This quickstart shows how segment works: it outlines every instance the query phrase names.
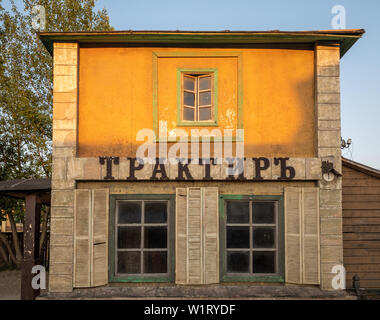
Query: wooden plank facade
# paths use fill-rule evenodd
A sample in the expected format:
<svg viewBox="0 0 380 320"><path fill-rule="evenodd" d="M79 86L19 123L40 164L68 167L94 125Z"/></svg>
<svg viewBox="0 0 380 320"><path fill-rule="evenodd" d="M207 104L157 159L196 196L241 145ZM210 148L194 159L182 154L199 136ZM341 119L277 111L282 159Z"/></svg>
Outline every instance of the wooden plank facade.
<svg viewBox="0 0 380 320"><path fill-rule="evenodd" d="M360 288L370 289L380 288L380 171L368 167L350 160L342 158L343 177L342 184L343 230L344 263L346 270L347 288L352 288L352 278L356 273L360 278Z"/></svg>

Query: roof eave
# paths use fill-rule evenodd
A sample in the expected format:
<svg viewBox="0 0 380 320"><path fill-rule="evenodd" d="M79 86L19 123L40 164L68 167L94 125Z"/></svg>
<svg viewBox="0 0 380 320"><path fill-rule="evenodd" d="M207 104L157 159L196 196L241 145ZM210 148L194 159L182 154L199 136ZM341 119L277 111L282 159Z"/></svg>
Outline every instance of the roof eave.
<svg viewBox="0 0 380 320"><path fill-rule="evenodd" d="M275 43L314 43L322 41L325 42L336 42L340 43L340 53L341 58L365 32L363 29L354 29L350 30L303 31L292 32L270 31L259 32L245 31L211 31L207 32L201 31L122 31L100 32L43 32L39 33L39 37L49 52L53 55L53 42L60 42L99 43L117 43L142 44L146 43L153 44L190 44L194 45L199 44L218 44L222 45L231 44L252 44Z"/></svg>
<svg viewBox="0 0 380 320"><path fill-rule="evenodd" d="M376 169L349 159L342 157L342 165L361 172L372 176L378 178L380 178L380 170L378 170Z"/></svg>

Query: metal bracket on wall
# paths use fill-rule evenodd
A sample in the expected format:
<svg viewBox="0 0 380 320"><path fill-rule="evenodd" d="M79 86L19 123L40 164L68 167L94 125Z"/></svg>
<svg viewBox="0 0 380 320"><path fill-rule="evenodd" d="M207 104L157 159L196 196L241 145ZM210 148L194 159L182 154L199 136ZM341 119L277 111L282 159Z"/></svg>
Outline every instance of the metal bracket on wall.
<svg viewBox="0 0 380 320"><path fill-rule="evenodd" d="M341 173L334 169L334 163L327 160L326 161L322 161L322 165L321 167L322 171L322 175L323 179L327 181L331 181L334 180L335 177L341 177L342 175Z"/></svg>

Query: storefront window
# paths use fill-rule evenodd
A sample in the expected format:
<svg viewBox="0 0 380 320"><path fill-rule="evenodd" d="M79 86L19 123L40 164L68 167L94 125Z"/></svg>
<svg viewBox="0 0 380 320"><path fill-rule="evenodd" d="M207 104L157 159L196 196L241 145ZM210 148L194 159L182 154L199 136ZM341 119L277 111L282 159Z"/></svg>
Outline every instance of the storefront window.
<svg viewBox="0 0 380 320"><path fill-rule="evenodd" d="M262 199L235 199L240 197L232 196L231 199L226 199L223 204L224 210L223 216L224 234L222 237L224 250L223 251L224 274L227 278L230 276L244 279L253 281L256 277L264 279L271 279L267 276L280 276L282 273L282 241L283 233L278 200Z"/></svg>
<svg viewBox="0 0 380 320"><path fill-rule="evenodd" d="M170 200L147 199L116 200L114 203L114 221L113 234L114 254L112 258L114 263L114 277L118 278L135 279L143 279L158 277L164 277L170 275L170 246Z"/></svg>

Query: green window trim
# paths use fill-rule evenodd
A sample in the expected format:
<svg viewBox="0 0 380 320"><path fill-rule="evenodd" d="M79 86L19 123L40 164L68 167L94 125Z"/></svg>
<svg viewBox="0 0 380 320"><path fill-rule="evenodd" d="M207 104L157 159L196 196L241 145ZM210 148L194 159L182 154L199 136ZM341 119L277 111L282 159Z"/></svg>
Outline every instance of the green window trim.
<svg viewBox="0 0 380 320"><path fill-rule="evenodd" d="M181 126L197 127L202 126L218 126L218 70L214 68L177 68L177 120L176 125L180 127ZM182 121L182 105L181 101L182 89L182 74L187 73L192 73L190 72L199 73L208 73L213 74L213 111L214 119L210 121Z"/></svg>
<svg viewBox="0 0 380 320"><path fill-rule="evenodd" d="M262 282L281 283L285 282L285 272L284 265L285 267L284 236L284 205L283 196L277 195L228 195L224 194L219 196L219 224L220 266L220 282ZM272 275L244 275L246 274L236 275L228 274L226 271L226 225L225 202L227 200L249 200L253 201L257 200L278 201L278 219L277 223L278 233L278 262L277 273Z"/></svg>
<svg viewBox="0 0 380 320"><path fill-rule="evenodd" d="M159 122L158 113L158 58L203 58L201 57L209 58L213 57L220 58L234 57L237 58L238 68L238 80L237 84L238 88L237 96L238 100L237 109L237 129L244 129L243 100L243 55L242 51L213 51L209 52L189 51L154 51L152 54L152 86L153 90L152 95L153 119L153 130L155 134L154 142L164 142L167 140L159 138L159 132L158 127ZM244 141L244 137L238 135L230 138L232 142L237 142ZM210 137L210 141L225 141L225 138L214 137ZM211 124L203 125L201 127L207 126L214 127L219 125L209 125ZM177 137L176 141L180 141L180 137ZM193 123L189 126L195 126ZM181 127L189 127L185 125ZM190 135L187 139L191 139Z"/></svg>
<svg viewBox="0 0 380 320"><path fill-rule="evenodd" d="M110 197L109 244L109 282L130 282L134 283L143 282L174 282L175 271L175 249L174 245L175 241L175 195L169 194L111 194ZM168 228L169 242L168 252L169 256L168 274L161 276L154 276L144 275L138 276L134 275L121 277L121 276L116 275L115 268L115 252L116 254L115 241L116 233L115 226L116 204L120 200L167 200L169 204Z"/></svg>

